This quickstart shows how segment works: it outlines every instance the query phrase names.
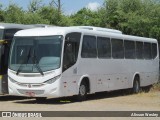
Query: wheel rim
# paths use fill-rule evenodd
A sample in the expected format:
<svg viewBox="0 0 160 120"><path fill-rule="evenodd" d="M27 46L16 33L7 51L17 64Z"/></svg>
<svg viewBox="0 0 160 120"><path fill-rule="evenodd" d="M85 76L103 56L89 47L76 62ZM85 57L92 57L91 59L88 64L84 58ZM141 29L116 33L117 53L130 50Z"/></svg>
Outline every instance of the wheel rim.
<svg viewBox="0 0 160 120"><path fill-rule="evenodd" d="M85 85L81 85L80 88L80 95L83 96L86 94L86 89Z"/></svg>

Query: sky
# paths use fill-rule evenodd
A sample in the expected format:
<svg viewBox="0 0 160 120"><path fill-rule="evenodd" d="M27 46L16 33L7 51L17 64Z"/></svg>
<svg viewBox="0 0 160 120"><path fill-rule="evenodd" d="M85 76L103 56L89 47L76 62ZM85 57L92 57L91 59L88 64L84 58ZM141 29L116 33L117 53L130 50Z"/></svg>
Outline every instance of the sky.
<svg viewBox="0 0 160 120"><path fill-rule="evenodd" d="M105 0L61 0L62 6L62 10L64 13L69 15L72 14L85 7L90 9L94 11L98 9L98 7L102 5L104 1ZM31 0L0 0L0 4L1 3L5 6L3 7L7 7L9 3L9 1L12 1L12 3L16 3L17 4L25 9L27 9L28 6ZM52 1L50 0L42 0L44 4L47 4Z"/></svg>

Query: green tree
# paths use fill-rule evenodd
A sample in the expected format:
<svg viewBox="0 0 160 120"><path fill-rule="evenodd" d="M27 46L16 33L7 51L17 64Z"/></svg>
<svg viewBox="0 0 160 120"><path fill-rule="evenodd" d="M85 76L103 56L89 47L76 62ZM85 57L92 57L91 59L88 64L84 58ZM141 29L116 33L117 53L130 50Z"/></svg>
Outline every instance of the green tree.
<svg viewBox="0 0 160 120"><path fill-rule="evenodd" d="M56 9L52 6L44 6L40 9L39 10L37 13L42 17L42 19L48 20L46 21L49 21L49 24L56 25L58 25L59 20L58 16L58 12L57 9Z"/></svg>
<svg viewBox="0 0 160 120"><path fill-rule="evenodd" d="M8 7L5 9L3 13L5 14L4 17L4 22L13 23L22 23L22 22L24 19L23 20L24 16L24 12L22 8L15 4L11 3L10 3Z"/></svg>
<svg viewBox="0 0 160 120"><path fill-rule="evenodd" d="M45 19L44 19L37 13L27 13L24 15L24 19L22 23L25 24L49 24L49 21Z"/></svg>
<svg viewBox="0 0 160 120"><path fill-rule="evenodd" d="M101 11L99 11L102 16L101 19L103 27L107 27L121 30L123 33L128 34L141 36L148 37L153 37L159 39L160 33L159 35L159 31L160 25L158 24L160 21L160 3L156 0L105 0L105 4L104 5L101 9Z"/></svg>
<svg viewBox="0 0 160 120"><path fill-rule="evenodd" d="M43 6L42 1L43 0L31 0L29 6L28 7L28 11L32 13L35 13L36 12Z"/></svg>
<svg viewBox="0 0 160 120"><path fill-rule="evenodd" d="M42 3L42 0L31 0L29 6L28 5L28 10L29 11L25 12L24 19L23 23L26 24L50 24L50 21L47 19L43 19L45 18L41 15L39 11L46 6ZM46 15L48 14L47 12Z"/></svg>
<svg viewBox="0 0 160 120"><path fill-rule="evenodd" d="M0 22L4 22L4 12L2 8L3 6L0 2Z"/></svg>
<svg viewBox="0 0 160 120"><path fill-rule="evenodd" d="M100 26L100 19L99 15L97 11L92 11L86 8L84 8L82 9L75 14L73 16L72 14L70 18L72 19L73 23L73 25L79 25L94 26Z"/></svg>
<svg viewBox="0 0 160 120"><path fill-rule="evenodd" d="M53 0L50 2L50 6L55 6L57 9L60 16L62 12L61 7L62 9L61 0Z"/></svg>

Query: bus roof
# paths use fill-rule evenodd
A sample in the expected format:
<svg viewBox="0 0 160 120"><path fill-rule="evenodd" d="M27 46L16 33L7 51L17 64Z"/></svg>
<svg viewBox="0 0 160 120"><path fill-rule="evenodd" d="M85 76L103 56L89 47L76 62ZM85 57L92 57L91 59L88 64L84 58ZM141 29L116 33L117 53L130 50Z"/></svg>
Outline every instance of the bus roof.
<svg viewBox="0 0 160 120"><path fill-rule="evenodd" d="M116 33L119 34L117 33L122 34L122 32L118 30L106 28L97 27L89 26L71 26L73 27L81 29L86 29L91 30L105 32Z"/></svg>
<svg viewBox="0 0 160 120"><path fill-rule="evenodd" d="M11 29L15 28L24 29L34 28L36 26L32 25L25 25L21 24L7 23L0 23L0 29Z"/></svg>
<svg viewBox="0 0 160 120"><path fill-rule="evenodd" d="M71 32L80 32L87 35L92 35L105 37L121 39L137 41L155 42L157 42L157 40L152 38L140 37L136 36L128 35L121 34L121 31L109 29L107 30L112 30L110 31L106 32L107 28L105 31L105 28L99 29L99 27L92 27L95 29L88 29L80 28L80 26L76 27L77 26L69 27L58 27L57 26L53 27L39 28L38 28L22 30L18 31L15 35L16 36L43 36L60 35L64 35ZM99 30L96 29L98 28Z"/></svg>

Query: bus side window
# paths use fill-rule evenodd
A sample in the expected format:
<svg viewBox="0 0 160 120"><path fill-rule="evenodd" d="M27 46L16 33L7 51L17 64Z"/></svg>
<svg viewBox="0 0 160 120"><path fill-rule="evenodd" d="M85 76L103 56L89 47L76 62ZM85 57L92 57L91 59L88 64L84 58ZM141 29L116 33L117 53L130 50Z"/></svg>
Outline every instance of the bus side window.
<svg viewBox="0 0 160 120"><path fill-rule="evenodd" d="M82 48L81 55L82 58L97 58L97 52L96 37L94 36L84 35L83 38Z"/></svg>
<svg viewBox="0 0 160 120"><path fill-rule="evenodd" d="M135 53L136 49L135 51L136 46L135 48L135 42L134 41L126 40L124 41L125 53L125 58L128 59L135 59L136 55L135 57L136 54Z"/></svg>
<svg viewBox="0 0 160 120"><path fill-rule="evenodd" d="M144 58L147 59L152 59L152 55L151 46L153 44L144 42Z"/></svg>
<svg viewBox="0 0 160 120"><path fill-rule="evenodd" d="M80 41L81 35L81 33L73 32L75 33L70 33L66 35L65 40L64 50L63 63L63 71L64 71L75 64L77 60L79 48Z"/></svg>
<svg viewBox="0 0 160 120"><path fill-rule="evenodd" d="M113 59L124 59L124 49L123 40L121 39L112 38L111 42L112 44L112 55Z"/></svg>
<svg viewBox="0 0 160 120"><path fill-rule="evenodd" d="M157 44L156 43L152 43L152 59L155 59L157 55Z"/></svg>
<svg viewBox="0 0 160 120"><path fill-rule="evenodd" d="M110 38L98 37L97 38L97 45L98 53L98 57L102 59L107 59L111 58L111 43Z"/></svg>
<svg viewBox="0 0 160 120"><path fill-rule="evenodd" d="M137 40L136 45L136 58L139 59L143 59L144 58L143 51L143 42L138 42Z"/></svg>

